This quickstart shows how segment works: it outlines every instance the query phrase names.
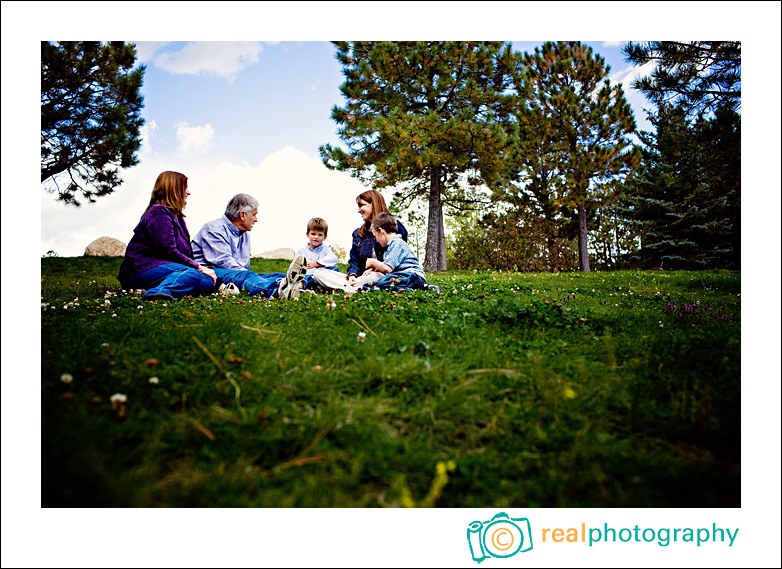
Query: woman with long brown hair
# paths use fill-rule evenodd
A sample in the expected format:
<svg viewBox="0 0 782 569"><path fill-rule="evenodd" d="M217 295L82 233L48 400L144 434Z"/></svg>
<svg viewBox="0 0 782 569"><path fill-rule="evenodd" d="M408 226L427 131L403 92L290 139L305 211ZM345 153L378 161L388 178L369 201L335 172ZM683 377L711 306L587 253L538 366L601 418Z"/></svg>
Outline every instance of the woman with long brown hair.
<svg viewBox="0 0 782 569"><path fill-rule="evenodd" d="M367 190L356 197L358 212L362 219L362 223L352 234L352 244L349 257L347 276L338 272L319 269L312 275L315 282L323 288L329 290L344 290L348 292L353 292L367 282L379 280L383 275L379 273L375 274L365 266L368 259L373 258L382 261L385 249L378 243L370 229L373 220L379 213L390 213L382 194L376 190ZM397 220L397 233L406 242L408 234L402 223Z"/></svg>
<svg viewBox="0 0 782 569"><path fill-rule="evenodd" d="M142 299L149 300L162 299L171 300L187 295L205 294L212 291L216 282L216 275L213 269L201 265L193 259L189 232L185 223L183 212L190 194L187 177L179 172L165 171L160 174L156 180L149 204L135 229L120 267L118 278L124 289L145 289Z"/></svg>

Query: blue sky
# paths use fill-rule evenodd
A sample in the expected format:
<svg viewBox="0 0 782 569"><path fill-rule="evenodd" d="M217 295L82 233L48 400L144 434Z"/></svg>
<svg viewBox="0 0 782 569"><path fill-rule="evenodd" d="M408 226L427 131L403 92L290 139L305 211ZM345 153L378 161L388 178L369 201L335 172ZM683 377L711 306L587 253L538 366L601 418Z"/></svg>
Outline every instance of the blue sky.
<svg viewBox="0 0 782 569"><path fill-rule="evenodd" d="M740 39L743 59L742 129L743 271L742 399L744 472L741 510L708 513L736 522L746 543L732 563L778 566L778 546L770 563L762 555L779 540L779 309L767 309L780 298L779 242L780 180L780 2L172 2L2 2L2 341L3 565L41 566L167 565L292 564L291 560L264 547L271 542L296 553L294 564L321 566L404 564L452 564L443 547L410 551L407 547L384 548L382 561L373 547L379 535L400 544L399 526L446 544L452 530L463 536L466 524L488 512L364 512L349 519L367 541L340 544L343 513L286 511L174 512L84 512L41 510L38 498L40 419L38 407L40 255L51 248L66 256L81 255L89 241L106 234L128 242L160 170L173 169L189 175L192 194L186 213L191 232L222 214L227 200L238 191L251 193L261 201L260 221L251 234L253 250L303 246L306 220L318 214L330 221L329 242L345 246L358 221L353 198L364 188L346 174L326 171L317 154L318 145L338 142L329 109L342 102L337 86L343 81L330 39L534 39L516 44L522 52L548 40L580 39L606 58L614 75L624 72L619 47L626 40L675 39ZM138 166L123 173L125 183L112 195L76 210L57 203L40 187L40 40L115 39L139 42L139 54L148 66L144 84L146 129ZM637 563L636 553L602 553L592 561L569 549L550 559L552 566L621 566ZM675 551L678 564L725 564L716 550ZM670 524L672 520L699 519L696 511L643 511L644 523ZM313 530L310 549L300 548L301 531L280 531L281 522ZM628 524L633 512L603 511L599 520ZM648 562L669 565L670 555L654 552ZM627 92L640 122L643 99ZM581 513L564 509L553 515L581 521ZM243 45L203 45L204 41L249 42ZM553 514L544 509L534 513L539 524ZM15 526L6 528L6 514L12 512ZM35 536L46 535L46 548Z"/></svg>

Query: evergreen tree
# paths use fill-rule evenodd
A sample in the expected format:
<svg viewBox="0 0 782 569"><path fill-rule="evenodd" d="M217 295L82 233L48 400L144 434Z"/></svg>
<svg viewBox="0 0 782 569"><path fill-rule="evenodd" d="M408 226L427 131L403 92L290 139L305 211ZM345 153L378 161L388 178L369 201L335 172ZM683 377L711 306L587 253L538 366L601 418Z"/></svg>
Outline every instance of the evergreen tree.
<svg viewBox="0 0 782 569"><path fill-rule="evenodd" d="M522 141L522 154L527 156L523 167L531 172L532 183L530 188L545 212L551 201L566 215L574 211L578 222L579 263L582 271L590 271L587 224L597 207L605 205L616 196L613 189L617 177L625 174L638 164L638 154L628 137L636 128L630 105L626 101L620 85L612 86L606 78L610 70L603 58L593 53L591 48L578 42L548 42L531 54L524 54L524 61L534 95L521 115L519 136ZM539 181L541 190L534 189ZM535 157L536 148L542 151Z"/></svg>
<svg viewBox="0 0 782 569"><path fill-rule="evenodd" d="M143 98L140 93L144 71L143 66L131 71L136 59L135 45L122 42L111 42L104 44L97 42L42 42L41 111L41 182L52 182L46 189L67 204L80 205L76 197L80 192L91 204L99 197L112 193L122 182L118 173L120 168L127 168L139 163L135 154L140 145L139 133L144 121L140 114L143 106ZM59 186L58 175L67 173L69 181L63 189Z"/></svg>
<svg viewBox="0 0 782 569"><path fill-rule="evenodd" d="M644 43L629 43L622 49L628 61L640 66L653 60L657 65L651 75L634 80L633 87L641 91L659 107L677 105L696 115L724 106L737 111L740 107L741 95L741 41L703 41L695 42L653 41Z"/></svg>
<svg viewBox="0 0 782 569"><path fill-rule="evenodd" d="M650 118L657 131L638 134L645 146L643 153L643 166L628 182L634 189L628 201L628 217L641 235L641 250L628 256L649 266L676 269L737 268L740 263L740 118L732 109L718 109L714 118L707 120L701 117L691 124L683 107L663 108Z"/></svg>
<svg viewBox="0 0 782 569"><path fill-rule="evenodd" d="M548 263L544 266L550 270L560 270L560 265L555 260L558 256L558 241L562 238L572 239L577 233L577 225L573 223L565 207L556 198L562 194L561 158L566 149L550 109L539 104L531 91L527 69L523 55L517 53L516 67L513 76L514 87L518 95L514 105L513 116L516 122L517 131L508 162L509 172L507 176L508 183L492 188L495 201L506 204L518 212L529 211L525 216L541 216L546 222L537 225L550 231L546 238Z"/></svg>
<svg viewBox="0 0 782 569"><path fill-rule="evenodd" d="M479 200L475 189L494 183L504 170L504 159L509 149L509 120L505 109L511 96L508 92L513 57L510 45L499 42L334 42L346 80L340 88L346 101L345 107L333 107L332 117L339 126L339 136L347 144L347 152L327 144L319 148L324 164L331 169L346 170L378 189L405 183L408 190L397 195L403 202L424 196L429 206L425 269L438 271L446 269L443 204L465 208Z"/></svg>

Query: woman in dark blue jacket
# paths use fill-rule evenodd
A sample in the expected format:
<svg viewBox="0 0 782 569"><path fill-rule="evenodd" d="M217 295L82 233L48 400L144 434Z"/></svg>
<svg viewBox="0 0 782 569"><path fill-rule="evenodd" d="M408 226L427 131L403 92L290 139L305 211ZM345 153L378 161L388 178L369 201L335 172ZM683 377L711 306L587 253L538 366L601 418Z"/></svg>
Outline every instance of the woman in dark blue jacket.
<svg viewBox="0 0 782 569"><path fill-rule="evenodd" d="M357 196L356 201L363 224L352 232L352 243L349 258L347 279L343 273L325 270L317 270L313 275L313 280L322 288L328 290L344 290L351 293L357 288L356 279L366 273L366 263L368 258L375 258L382 261L385 250L375 239L370 229L371 222L378 213L389 213L385 200L381 193L375 190L367 190ZM397 221L397 232L405 242L408 237L408 232L401 222Z"/></svg>
<svg viewBox="0 0 782 569"><path fill-rule="evenodd" d="M366 260L371 257L383 261L384 249L375 239L369 228L374 217L380 213L389 213L384 198L381 193L375 190L368 190L357 196L356 200L358 207L358 213L362 216L363 224L352 233L352 243L349 260L348 271L348 280L352 287L356 277L364 273L366 266ZM406 242L408 237L407 229L397 220L398 233Z"/></svg>

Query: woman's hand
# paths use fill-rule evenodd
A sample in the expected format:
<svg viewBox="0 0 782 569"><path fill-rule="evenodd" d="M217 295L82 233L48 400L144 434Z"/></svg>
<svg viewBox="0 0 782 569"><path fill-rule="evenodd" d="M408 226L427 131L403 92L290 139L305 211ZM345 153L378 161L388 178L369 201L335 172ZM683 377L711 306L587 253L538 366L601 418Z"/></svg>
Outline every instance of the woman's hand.
<svg viewBox="0 0 782 569"><path fill-rule="evenodd" d="M216 284L217 277L215 272L213 269L198 265L200 266L196 269L200 272L208 276L212 279L214 284Z"/></svg>

